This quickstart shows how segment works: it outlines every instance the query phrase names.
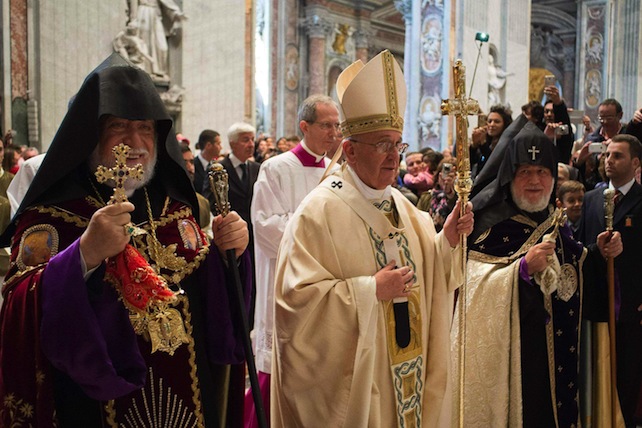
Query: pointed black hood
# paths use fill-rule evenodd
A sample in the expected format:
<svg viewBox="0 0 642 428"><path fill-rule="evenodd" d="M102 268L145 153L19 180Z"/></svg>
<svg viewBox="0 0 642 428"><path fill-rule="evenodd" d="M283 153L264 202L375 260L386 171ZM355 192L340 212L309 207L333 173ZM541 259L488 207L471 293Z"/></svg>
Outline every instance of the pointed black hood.
<svg viewBox="0 0 642 428"><path fill-rule="evenodd" d="M117 53L113 53L88 75L72 101L39 169L17 212L16 217L26 209L36 205L46 205L82 197L87 193L83 184L88 173L86 162L98 144L99 136L99 120L107 114L131 120L154 120L156 124L158 160L156 166L154 182L160 182L169 196L194 208L198 206L196 196L184 166L184 162L172 128L172 121L151 79L146 72L132 65ZM12 222L1 240L7 244L15 228ZM198 209L194 209L194 215L198 216Z"/></svg>
<svg viewBox="0 0 642 428"><path fill-rule="evenodd" d="M476 214L474 230L470 237L474 239L490 227L512 216L515 212L514 205L510 202L510 185L517 169L521 165L540 165L550 169L555 183L557 175L558 152L551 140L532 122L527 122L502 149L501 160L495 179L483 188L479 189L476 195L471 199L473 209ZM554 191L551 197L555 198Z"/></svg>

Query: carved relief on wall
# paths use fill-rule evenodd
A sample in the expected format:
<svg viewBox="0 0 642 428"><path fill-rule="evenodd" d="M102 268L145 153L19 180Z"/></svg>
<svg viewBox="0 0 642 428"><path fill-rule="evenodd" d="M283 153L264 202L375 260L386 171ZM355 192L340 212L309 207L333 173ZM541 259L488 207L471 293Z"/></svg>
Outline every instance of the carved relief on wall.
<svg viewBox="0 0 642 428"><path fill-rule="evenodd" d="M601 64L603 57L603 49L604 41L602 35L597 32L594 28L589 28L587 32L588 33L585 46L586 62L593 64Z"/></svg>
<svg viewBox="0 0 642 428"><path fill-rule="evenodd" d="M424 96L420 103L420 108L418 122L421 132L421 140L427 140L432 137L439 137L442 117L441 112L441 98L436 96Z"/></svg>
<svg viewBox="0 0 642 428"><path fill-rule="evenodd" d="M602 76L600 71L596 69L591 70L587 71L585 79L585 103L587 107L593 108L597 108L597 107L601 101L602 96L601 93L601 88Z"/></svg>
<svg viewBox="0 0 642 428"><path fill-rule="evenodd" d="M433 74L439 71L441 67L442 57L442 48L443 32L441 20L437 15L427 15L423 21L421 39L422 47L421 54L422 52L421 62L423 71L428 74Z"/></svg>
<svg viewBox="0 0 642 428"><path fill-rule="evenodd" d="M285 59L285 83L288 90L294 91L297 89L299 81L299 56L297 47L293 44L289 44L286 48Z"/></svg>
<svg viewBox="0 0 642 428"><path fill-rule="evenodd" d="M605 13L605 10L604 5L596 5L598 6L589 7L587 8L587 12L590 19L595 20L599 20L603 18Z"/></svg>

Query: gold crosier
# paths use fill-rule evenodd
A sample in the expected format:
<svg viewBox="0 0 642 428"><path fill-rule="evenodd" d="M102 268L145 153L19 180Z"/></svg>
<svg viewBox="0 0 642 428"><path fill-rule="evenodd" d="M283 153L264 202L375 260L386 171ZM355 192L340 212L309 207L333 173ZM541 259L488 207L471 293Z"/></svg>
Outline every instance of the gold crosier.
<svg viewBox="0 0 642 428"><path fill-rule="evenodd" d="M454 88L455 95L453 99L442 100L441 109L443 115L454 115L456 120L456 142L457 176L455 187L460 204L460 215L464 216L472 187L472 181L471 177L468 140L468 115L479 114L479 102L466 96L465 68L459 58L453 66ZM458 345L459 371L459 395L458 399L459 415L459 425L463 428L464 418L464 390L465 368L466 321L465 314L466 310L467 278L467 238L466 234L460 234L460 245L462 256L463 281L459 291L458 313L459 317L459 341Z"/></svg>
<svg viewBox="0 0 642 428"><path fill-rule="evenodd" d="M618 419L618 399L616 381L617 377L616 356L616 338L615 295L614 266L614 257L607 257L607 276L609 307L609 318L608 322L609 332L610 371L611 411L611 426L616 428ZM605 223L605 231L613 233L613 221L615 205L615 189L606 189L603 191L604 199Z"/></svg>

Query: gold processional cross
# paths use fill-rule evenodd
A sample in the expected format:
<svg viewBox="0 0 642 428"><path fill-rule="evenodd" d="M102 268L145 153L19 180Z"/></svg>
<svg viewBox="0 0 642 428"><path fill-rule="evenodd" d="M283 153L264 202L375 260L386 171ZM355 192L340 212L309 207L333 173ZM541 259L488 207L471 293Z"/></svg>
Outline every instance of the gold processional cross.
<svg viewBox="0 0 642 428"><path fill-rule="evenodd" d="M454 88L455 95L453 99L442 100L441 109L443 115L453 115L456 120L456 142L457 176L455 187L460 204L460 215L464 215L473 183L471 178L468 137L468 115L479 114L479 106L478 101L466 97L466 89L465 68L459 58L453 66ZM465 315L467 304L466 300L467 288L467 237L463 233L460 237L460 245L462 253L463 271L463 283L459 290L458 314L459 318L459 341L458 346L459 352L458 356L459 360L459 426L463 428L464 420L464 383L465 373L466 319Z"/></svg>

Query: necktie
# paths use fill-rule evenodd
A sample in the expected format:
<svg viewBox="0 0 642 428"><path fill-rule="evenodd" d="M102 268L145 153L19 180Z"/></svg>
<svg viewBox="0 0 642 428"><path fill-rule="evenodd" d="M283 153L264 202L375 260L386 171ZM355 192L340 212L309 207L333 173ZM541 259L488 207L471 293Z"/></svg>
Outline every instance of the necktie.
<svg viewBox="0 0 642 428"><path fill-rule="evenodd" d="M624 195L623 196L622 192L618 189L617 188L613 199L614 206L617 206L621 201Z"/></svg>
<svg viewBox="0 0 642 428"><path fill-rule="evenodd" d="M248 181L247 172L247 166L245 163L241 163L240 166L242 172L242 176L240 177L241 181L244 186L246 185Z"/></svg>

